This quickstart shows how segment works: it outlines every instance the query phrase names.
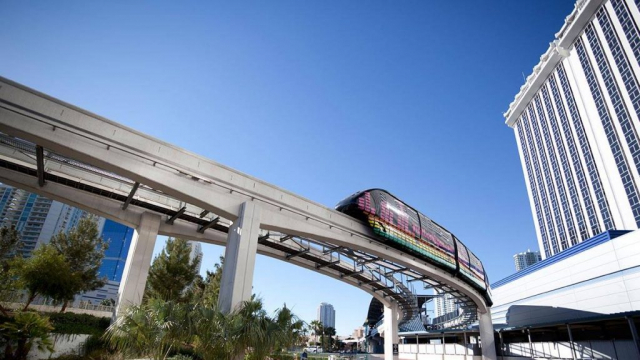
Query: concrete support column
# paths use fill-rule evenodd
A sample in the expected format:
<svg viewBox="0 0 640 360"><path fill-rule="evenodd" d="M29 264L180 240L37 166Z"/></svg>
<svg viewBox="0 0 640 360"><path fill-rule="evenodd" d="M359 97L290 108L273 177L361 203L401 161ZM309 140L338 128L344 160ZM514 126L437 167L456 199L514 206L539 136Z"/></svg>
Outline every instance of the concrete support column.
<svg viewBox="0 0 640 360"><path fill-rule="evenodd" d="M141 215L139 226L134 231L118 293L118 299L116 311L116 317L124 307L132 305L138 305L141 303L145 288L153 252L161 220L161 216L156 214L146 212Z"/></svg>
<svg viewBox="0 0 640 360"><path fill-rule="evenodd" d="M260 225L260 209L252 202L246 202L241 205L239 217L233 224L229 231L225 254L218 305L221 311L225 313L231 313L241 302L251 299L253 277L258 241Z"/></svg>
<svg viewBox="0 0 640 360"><path fill-rule="evenodd" d="M482 313L478 312L479 320L479 327L482 349L482 356L483 360L496 360L497 358L495 346L494 331L492 322L490 309L488 308L486 313Z"/></svg>
<svg viewBox="0 0 640 360"><path fill-rule="evenodd" d="M398 334L398 316L399 316L397 303L393 302L390 306L384 306L384 360L393 360L394 358L393 352L394 344L397 346L399 341Z"/></svg>
<svg viewBox="0 0 640 360"><path fill-rule="evenodd" d="M640 341L638 335L638 334L634 321L632 317L626 317L626 320L627 319L635 346L638 357L640 358ZM593 353L593 348L592 351Z"/></svg>
<svg viewBox="0 0 640 360"><path fill-rule="evenodd" d="M569 337L570 342L570 346L572 357L573 360L576 360L576 354L574 344L574 342L570 325L568 324L566 324L567 329Z"/></svg>

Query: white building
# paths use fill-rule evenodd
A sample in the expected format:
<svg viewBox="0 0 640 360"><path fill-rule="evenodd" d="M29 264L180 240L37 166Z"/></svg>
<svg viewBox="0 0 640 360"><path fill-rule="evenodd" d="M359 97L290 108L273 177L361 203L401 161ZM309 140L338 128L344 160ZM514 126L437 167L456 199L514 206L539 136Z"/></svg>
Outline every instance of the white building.
<svg viewBox="0 0 640 360"><path fill-rule="evenodd" d="M565 320L632 311L640 309L640 230L626 233L612 231L601 234L570 249L563 253L544 260L520 272L492 284L493 301L492 318L494 325L505 324L517 326L545 323L560 319Z"/></svg>
<svg viewBox="0 0 640 360"><path fill-rule="evenodd" d="M640 11L635 2L628 0L579 0L553 41L505 114L506 123L514 129L522 163L537 235L543 260L513 275L492 284L493 301L492 316L494 324L505 324L516 327L640 310L640 200L640 144L638 138L640 127L640 40L639 32Z"/></svg>
<svg viewBox="0 0 640 360"><path fill-rule="evenodd" d="M200 242L196 241L188 241L188 243L191 249L190 258L190 262L192 262L197 258L199 259L199 263L197 269L197 273L200 273L202 262L201 263L203 253L202 248Z"/></svg>
<svg viewBox="0 0 640 360"><path fill-rule="evenodd" d="M327 327L331 327L335 328L335 311L332 305L324 302L319 305L317 312L317 320L321 322L325 328Z"/></svg>
<svg viewBox="0 0 640 360"><path fill-rule="evenodd" d="M434 318L438 318L449 314L453 314L458 315L459 307L455 302L456 298L447 293L444 293L434 299Z"/></svg>
<svg viewBox="0 0 640 360"><path fill-rule="evenodd" d="M520 271L542 260L540 252L536 251L531 251L530 249L525 252L518 253L513 256L516 269L516 271Z"/></svg>
<svg viewBox="0 0 640 360"><path fill-rule="evenodd" d="M543 259L563 251L607 230L635 230L640 226L640 143L638 138L640 130L640 38L639 34L640 12L635 2L628 0L579 0L547 51L536 66L505 114L506 123L514 129L523 168L537 235Z"/></svg>

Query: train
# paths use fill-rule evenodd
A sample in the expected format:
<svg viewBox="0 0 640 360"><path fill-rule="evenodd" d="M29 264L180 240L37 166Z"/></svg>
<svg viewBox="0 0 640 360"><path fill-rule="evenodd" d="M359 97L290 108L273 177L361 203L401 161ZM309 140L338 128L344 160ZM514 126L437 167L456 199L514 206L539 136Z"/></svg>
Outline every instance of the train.
<svg viewBox="0 0 640 360"><path fill-rule="evenodd" d="M450 232L443 227L386 191L381 189L370 189L357 192L338 203L334 209L363 222L370 227L378 240L393 247L411 254L440 268L461 279L479 291L491 306L491 298L489 280L482 263L463 243Z"/></svg>

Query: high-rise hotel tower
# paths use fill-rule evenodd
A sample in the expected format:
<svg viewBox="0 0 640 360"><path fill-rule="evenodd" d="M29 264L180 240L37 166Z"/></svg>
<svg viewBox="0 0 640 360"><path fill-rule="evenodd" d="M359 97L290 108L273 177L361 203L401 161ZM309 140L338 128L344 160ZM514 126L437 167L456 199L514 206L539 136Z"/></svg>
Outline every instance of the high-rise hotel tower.
<svg viewBox="0 0 640 360"><path fill-rule="evenodd" d="M638 229L640 224L640 13L637 0L579 0L547 51L542 57L505 114L506 123L514 129L522 163L539 243L543 258L551 256L609 229L628 230Z"/></svg>

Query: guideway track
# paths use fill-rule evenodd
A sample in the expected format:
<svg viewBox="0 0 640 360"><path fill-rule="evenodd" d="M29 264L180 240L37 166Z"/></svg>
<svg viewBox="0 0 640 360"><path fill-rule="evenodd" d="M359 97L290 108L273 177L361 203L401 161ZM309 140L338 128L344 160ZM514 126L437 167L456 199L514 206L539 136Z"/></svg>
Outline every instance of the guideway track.
<svg viewBox="0 0 640 360"><path fill-rule="evenodd" d="M478 310L481 324L487 322L488 308L481 295L472 288L438 268L418 260L410 255L377 242L365 225L338 212L189 152L135 131L0 77L0 131L15 139L21 139L41 147L44 151L113 175L107 176L48 158L46 168L42 163L42 156L26 159L21 151L3 153L4 167L1 181L20 187L55 196L47 191L48 182L53 188L57 181L84 186L95 200L98 195L110 202L121 201L125 197L123 213L145 210L162 214L166 221L176 214L175 226L192 231L194 239L220 238L218 226L228 226L242 215L243 204L253 203L260 208L259 226L261 237L267 233L293 237L297 241L323 245L328 249L337 250L323 253L317 259L329 259L339 253L347 268L351 266L350 272L342 272L331 265L318 268L327 262L313 263L307 254L287 253L280 248L261 243L261 248L269 248L268 255L298 263L360 287L375 296L386 306L402 306L399 316L401 320L412 313L407 302L402 304L396 294L407 293L398 286L393 286L393 295L382 287L391 288L390 284L377 286L364 283L376 279L367 266L351 258L349 251L368 260L378 258L372 264L391 271L406 268L397 275L450 290L473 303ZM113 210L110 216L128 219L135 226L134 218ZM109 182L119 182L119 186L109 188L103 185ZM170 225L162 223L159 227L166 234ZM18 169L17 165L32 169L26 172ZM360 271L372 277L363 277L353 271ZM100 177L104 180L88 181L92 177ZM141 201L147 194L153 199ZM69 196L68 202L78 204ZM85 191L74 186L76 192ZM199 209L201 213L195 214L193 209ZM201 218L205 210L210 214ZM177 214L184 207L183 214Z"/></svg>

